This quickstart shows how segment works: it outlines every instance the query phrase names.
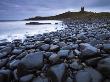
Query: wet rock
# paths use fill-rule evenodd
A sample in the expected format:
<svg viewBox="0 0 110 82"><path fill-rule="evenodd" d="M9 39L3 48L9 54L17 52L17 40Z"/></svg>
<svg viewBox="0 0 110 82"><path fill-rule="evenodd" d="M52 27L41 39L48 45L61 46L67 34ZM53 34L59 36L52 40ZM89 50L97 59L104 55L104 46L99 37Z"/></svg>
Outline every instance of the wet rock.
<svg viewBox="0 0 110 82"><path fill-rule="evenodd" d="M49 82L47 78L43 78L39 76L36 78L34 78L32 82Z"/></svg>
<svg viewBox="0 0 110 82"><path fill-rule="evenodd" d="M68 57L70 51L68 50L60 50L58 53L58 54L61 58L65 58Z"/></svg>
<svg viewBox="0 0 110 82"><path fill-rule="evenodd" d="M13 50L12 53L13 54L18 55L22 53L23 51L23 49L17 49L17 48Z"/></svg>
<svg viewBox="0 0 110 82"><path fill-rule="evenodd" d="M65 71L66 69L65 64L61 63L63 64L58 64L51 67L50 68L48 71L48 75L52 81L53 82L63 82L64 77L65 75Z"/></svg>
<svg viewBox="0 0 110 82"><path fill-rule="evenodd" d="M68 77L66 81L64 82L74 82L72 78Z"/></svg>
<svg viewBox="0 0 110 82"><path fill-rule="evenodd" d="M57 51L61 48L57 45L52 45L54 44L50 45L50 51Z"/></svg>
<svg viewBox="0 0 110 82"><path fill-rule="evenodd" d="M11 61L9 65L11 69L15 69L21 61L19 60L14 60L12 61Z"/></svg>
<svg viewBox="0 0 110 82"><path fill-rule="evenodd" d="M32 74L27 75L23 76L20 78L20 82L30 82L32 79L34 75Z"/></svg>
<svg viewBox="0 0 110 82"><path fill-rule="evenodd" d="M7 57L6 59L1 59L0 62L0 68L6 65L8 61Z"/></svg>
<svg viewBox="0 0 110 82"><path fill-rule="evenodd" d="M92 82L101 82L103 79L102 75L100 74L102 73L100 73L94 69L92 68L85 68L85 72L86 70L90 75L92 79L91 78Z"/></svg>
<svg viewBox="0 0 110 82"><path fill-rule="evenodd" d="M0 70L0 82L11 82L12 77L11 72L10 70Z"/></svg>
<svg viewBox="0 0 110 82"><path fill-rule="evenodd" d="M2 58L6 56L10 53L11 53L12 49L12 47L6 47L0 50L0 58Z"/></svg>
<svg viewBox="0 0 110 82"><path fill-rule="evenodd" d="M98 64L98 68L101 73L105 76L109 78L110 78L110 58L106 58L101 60L100 60Z"/></svg>
<svg viewBox="0 0 110 82"><path fill-rule="evenodd" d="M24 57L29 53L26 52L24 52L22 53L16 57L16 59L20 59Z"/></svg>
<svg viewBox="0 0 110 82"><path fill-rule="evenodd" d="M76 82L92 82L91 79L91 77L89 73L85 71L79 71L76 75Z"/></svg>
<svg viewBox="0 0 110 82"><path fill-rule="evenodd" d="M50 47L50 45L49 44L45 44L41 46L40 49L46 51L48 51Z"/></svg>
<svg viewBox="0 0 110 82"><path fill-rule="evenodd" d="M74 62L70 64L70 68L74 69L75 70L80 70L82 67L78 62L74 61Z"/></svg>
<svg viewBox="0 0 110 82"><path fill-rule="evenodd" d="M109 52L110 54L110 44L103 44L103 47L104 51Z"/></svg>
<svg viewBox="0 0 110 82"><path fill-rule="evenodd" d="M81 56L86 58L91 57L98 56L97 54L96 56L97 52L97 48L94 47L89 44L81 44L79 45L83 48L81 52Z"/></svg>
<svg viewBox="0 0 110 82"><path fill-rule="evenodd" d="M34 52L36 53L31 53L27 55L21 60L22 62L26 67L27 68L31 69L34 68L38 68L38 69L42 68L43 64L43 53L41 52Z"/></svg>
<svg viewBox="0 0 110 82"><path fill-rule="evenodd" d="M51 39L49 38L45 38L44 41L45 43L49 44L51 41Z"/></svg>
<svg viewBox="0 0 110 82"><path fill-rule="evenodd" d="M60 58L59 55L58 55L54 53L55 54L52 54L49 58L50 61L53 62L57 62L59 59Z"/></svg>
<svg viewBox="0 0 110 82"><path fill-rule="evenodd" d="M72 50L71 50L68 57L70 59L75 58L75 55Z"/></svg>

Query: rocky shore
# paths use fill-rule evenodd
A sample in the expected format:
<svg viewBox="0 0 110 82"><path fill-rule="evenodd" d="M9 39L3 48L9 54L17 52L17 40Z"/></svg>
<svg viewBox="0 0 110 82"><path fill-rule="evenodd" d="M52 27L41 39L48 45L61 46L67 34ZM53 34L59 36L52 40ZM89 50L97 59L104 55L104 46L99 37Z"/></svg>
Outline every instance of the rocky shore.
<svg viewBox="0 0 110 82"><path fill-rule="evenodd" d="M65 23L68 27L63 30L59 30L55 32L46 33L33 36L27 36L25 40L22 43L22 40L18 39L14 40L11 42L4 42L0 43L0 82L110 82L110 36L109 19L105 19L83 20L77 20L67 19L69 20L64 20L64 25Z"/></svg>

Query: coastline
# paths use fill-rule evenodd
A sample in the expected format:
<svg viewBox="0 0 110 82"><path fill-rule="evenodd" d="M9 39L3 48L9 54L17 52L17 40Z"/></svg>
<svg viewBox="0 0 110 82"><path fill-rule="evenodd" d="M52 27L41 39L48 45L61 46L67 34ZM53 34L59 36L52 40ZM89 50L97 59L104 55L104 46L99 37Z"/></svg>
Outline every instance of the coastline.
<svg viewBox="0 0 110 82"><path fill-rule="evenodd" d="M107 80L107 78L110 78L110 60L109 56L110 52L110 29L106 28L110 26L107 24L110 20L108 19L96 19L91 20L87 19L88 20L79 19L75 20L69 19L67 19L63 22L69 27L62 29L64 30L58 30L54 32L44 33L45 34L40 34L33 36L27 36L25 40L23 42L19 39L14 40L11 42L6 42L0 43L0 60L1 58L0 65L0 72L2 73L1 78L0 80L4 82L4 81L9 82L11 81L16 82L37 82L41 81L48 82L51 80L53 82L71 82L75 80L79 82L91 82L91 79L97 82L106 82L103 80ZM6 77L8 78L6 80L5 76ZM105 70L102 69L105 68Z"/></svg>

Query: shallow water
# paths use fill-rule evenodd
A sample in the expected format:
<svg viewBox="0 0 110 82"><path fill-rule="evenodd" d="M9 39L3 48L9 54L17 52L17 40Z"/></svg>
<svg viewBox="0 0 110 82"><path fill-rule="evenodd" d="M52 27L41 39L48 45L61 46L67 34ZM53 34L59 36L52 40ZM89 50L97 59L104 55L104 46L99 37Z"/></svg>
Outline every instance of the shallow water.
<svg viewBox="0 0 110 82"><path fill-rule="evenodd" d="M50 23L52 24L37 25L24 25L27 23L32 21L10 21L0 22L0 40L6 40L11 41L15 39L24 39L26 35L30 35L39 34L50 32L62 29L62 27L64 27L64 25L62 23L62 21L52 20L44 20L40 21L36 21L36 22L45 23ZM59 24L54 24L57 23Z"/></svg>

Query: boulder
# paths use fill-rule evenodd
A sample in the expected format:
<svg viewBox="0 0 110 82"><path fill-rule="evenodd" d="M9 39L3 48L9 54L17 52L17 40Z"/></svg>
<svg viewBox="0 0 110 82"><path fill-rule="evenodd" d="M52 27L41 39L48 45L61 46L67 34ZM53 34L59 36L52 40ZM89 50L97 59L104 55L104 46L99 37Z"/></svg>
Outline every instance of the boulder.
<svg viewBox="0 0 110 82"><path fill-rule="evenodd" d="M40 49L44 51L48 51L50 47L50 45L49 44L45 44L41 46Z"/></svg>
<svg viewBox="0 0 110 82"><path fill-rule="evenodd" d="M102 82L103 78L101 74L101 73L96 70L92 68L85 68L85 71L89 73L92 79L91 78L92 82Z"/></svg>
<svg viewBox="0 0 110 82"><path fill-rule="evenodd" d="M6 47L0 50L0 58L2 58L6 56L10 53L11 53L12 49L12 47Z"/></svg>
<svg viewBox="0 0 110 82"><path fill-rule="evenodd" d="M36 78L34 78L32 82L49 82L48 79L49 78L43 78L39 76Z"/></svg>
<svg viewBox="0 0 110 82"><path fill-rule="evenodd" d="M29 75L22 76L20 79L20 82L30 82L33 78L34 75L33 74L29 74Z"/></svg>
<svg viewBox="0 0 110 82"><path fill-rule="evenodd" d="M64 63L60 64L58 64L50 67L50 68L47 73L52 82L63 82L63 80L65 77L64 78L65 74L66 68Z"/></svg>
<svg viewBox="0 0 110 82"><path fill-rule="evenodd" d="M59 60L59 55L58 55L54 53L55 54L52 54L49 58L49 59L51 62L55 62Z"/></svg>
<svg viewBox="0 0 110 82"><path fill-rule="evenodd" d="M76 82L92 82L91 79L91 77L89 73L83 70L82 72L82 70L80 71L76 74Z"/></svg>
<svg viewBox="0 0 110 82"><path fill-rule="evenodd" d="M27 68L31 69L36 68L41 69L43 65L43 53L41 52L34 52L36 53L31 53L25 56L21 61L26 67Z"/></svg>
<svg viewBox="0 0 110 82"><path fill-rule="evenodd" d="M57 51L61 48L57 45L52 45L54 44L50 45L50 51Z"/></svg>
<svg viewBox="0 0 110 82"><path fill-rule="evenodd" d="M110 58L106 58L101 60L100 60L98 64L98 70L106 77L110 78Z"/></svg>
<svg viewBox="0 0 110 82"><path fill-rule="evenodd" d="M60 50L58 53L58 55L62 58L67 58L69 54L70 50Z"/></svg>

